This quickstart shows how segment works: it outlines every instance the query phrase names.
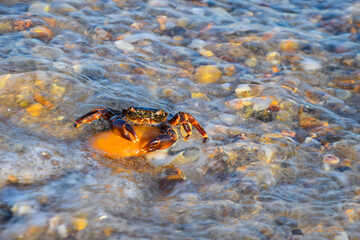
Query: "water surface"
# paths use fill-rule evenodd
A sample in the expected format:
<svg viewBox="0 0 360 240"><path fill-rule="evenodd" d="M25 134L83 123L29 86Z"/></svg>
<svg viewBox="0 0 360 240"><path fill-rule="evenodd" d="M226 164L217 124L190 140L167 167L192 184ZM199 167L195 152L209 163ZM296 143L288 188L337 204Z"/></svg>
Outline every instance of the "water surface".
<svg viewBox="0 0 360 240"><path fill-rule="evenodd" d="M360 239L360 127L359 123L360 61L360 4L355 1L244 1L238 0L184 1L151 0L147 1L106 0L102 1L79 0L75 1L1 1L0 10L0 239L299 239ZM130 106L161 108L173 114L182 111L190 113L205 127L210 139L205 145L196 129L190 140L184 141L180 130L178 142L166 155L113 161L90 151L86 144L88 137L109 127L105 121L97 121L77 129L73 128L73 120L91 110L100 107L121 109ZM184 170L187 179L166 192L159 189L162 168L169 163Z"/></svg>

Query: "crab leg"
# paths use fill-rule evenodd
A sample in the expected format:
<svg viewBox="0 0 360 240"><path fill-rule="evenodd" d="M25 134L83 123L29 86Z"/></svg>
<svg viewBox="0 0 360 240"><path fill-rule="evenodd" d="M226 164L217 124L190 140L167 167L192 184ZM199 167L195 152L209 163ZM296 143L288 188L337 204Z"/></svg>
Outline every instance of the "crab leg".
<svg viewBox="0 0 360 240"><path fill-rule="evenodd" d="M75 120L74 125L77 129L81 124L88 123L98 119L103 118L109 122L110 126L111 129L113 133L135 143L139 141L139 140L132 126L124 120L120 118L122 118L122 112L109 108L100 108L93 110L79 118Z"/></svg>
<svg viewBox="0 0 360 240"><path fill-rule="evenodd" d="M114 116L117 111L109 108L104 107L106 108L101 108L95 109L89 112L75 120L74 125L77 128L81 125L85 123L88 123L101 118L103 117L104 119L108 120L113 116Z"/></svg>
<svg viewBox="0 0 360 240"><path fill-rule="evenodd" d="M187 135L185 138L186 140L192 135L192 131L190 127L189 123L193 125L203 137L204 138L203 140L204 144L207 140L208 138L208 136L206 132L199 122L190 114L185 112L178 112L176 115L169 120L169 123L174 126L180 124L182 125Z"/></svg>
<svg viewBox="0 0 360 240"><path fill-rule="evenodd" d="M164 129L164 134L160 135L153 139L144 146L141 151L145 154L146 153L168 148L174 144L177 140L177 138L176 134L172 128L170 127L172 126L166 126L165 131Z"/></svg>

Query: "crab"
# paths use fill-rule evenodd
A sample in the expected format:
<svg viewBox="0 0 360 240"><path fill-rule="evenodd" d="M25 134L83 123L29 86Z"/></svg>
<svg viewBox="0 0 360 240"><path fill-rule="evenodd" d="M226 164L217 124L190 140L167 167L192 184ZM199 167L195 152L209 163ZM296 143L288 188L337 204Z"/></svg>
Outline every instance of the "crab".
<svg viewBox="0 0 360 240"><path fill-rule="evenodd" d="M102 118L108 121L111 129L113 133L119 136L135 143L139 141L139 139L132 125L144 125L156 127L160 129L161 134L148 142L141 150L143 154L171 147L177 140L177 135L172 126L180 125L181 124L187 135L186 134L185 141L192 135L190 124L194 126L202 136L204 144L208 140L208 135L202 126L191 114L184 112L179 112L173 115L161 109L134 107L132 106L121 110L117 110L106 107L95 109L75 120L74 125L77 129L81 125Z"/></svg>

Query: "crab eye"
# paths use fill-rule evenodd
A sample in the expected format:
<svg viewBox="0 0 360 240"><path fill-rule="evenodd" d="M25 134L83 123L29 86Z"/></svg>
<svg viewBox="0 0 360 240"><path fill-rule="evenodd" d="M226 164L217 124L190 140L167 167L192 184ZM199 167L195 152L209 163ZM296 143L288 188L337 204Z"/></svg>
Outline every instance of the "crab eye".
<svg viewBox="0 0 360 240"><path fill-rule="evenodd" d="M129 107L129 111L134 112L135 111L134 107L130 106L132 107Z"/></svg>

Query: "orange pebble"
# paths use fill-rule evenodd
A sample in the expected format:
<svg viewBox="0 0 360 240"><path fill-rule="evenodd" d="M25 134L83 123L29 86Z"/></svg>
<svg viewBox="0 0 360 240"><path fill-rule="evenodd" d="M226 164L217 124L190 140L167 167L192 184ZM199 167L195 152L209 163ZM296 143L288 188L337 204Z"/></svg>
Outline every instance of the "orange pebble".
<svg viewBox="0 0 360 240"><path fill-rule="evenodd" d="M43 39L50 39L54 36L53 35L52 31L48 28L44 26L39 26L32 28L29 32L31 33L31 37Z"/></svg>
<svg viewBox="0 0 360 240"><path fill-rule="evenodd" d="M161 134L160 130L158 128L149 126L133 126L136 133L140 141L136 143L132 142L112 133L112 131L107 131L99 133L95 135L89 139L89 147L96 152L107 157L113 158L117 158L133 156L137 156L141 154L140 150L150 141L157 136Z"/></svg>
<svg viewBox="0 0 360 240"><path fill-rule="evenodd" d="M298 48L298 42L294 39L285 39L280 42L280 47L282 51L287 52L293 52L297 50Z"/></svg>
<svg viewBox="0 0 360 240"><path fill-rule="evenodd" d="M46 99L44 95L39 93L34 93L33 96L34 100L39 103L43 105L45 107L49 109L50 109L54 108L54 104Z"/></svg>
<svg viewBox="0 0 360 240"><path fill-rule="evenodd" d="M39 103L35 103L33 104L32 104L25 109L28 113L29 114L33 117L37 117L40 116L42 108L42 105Z"/></svg>

